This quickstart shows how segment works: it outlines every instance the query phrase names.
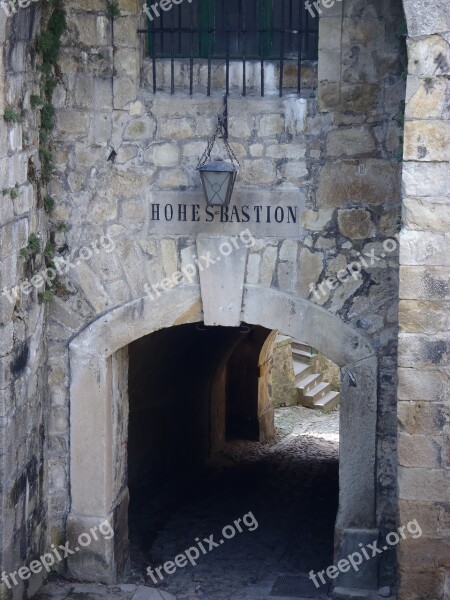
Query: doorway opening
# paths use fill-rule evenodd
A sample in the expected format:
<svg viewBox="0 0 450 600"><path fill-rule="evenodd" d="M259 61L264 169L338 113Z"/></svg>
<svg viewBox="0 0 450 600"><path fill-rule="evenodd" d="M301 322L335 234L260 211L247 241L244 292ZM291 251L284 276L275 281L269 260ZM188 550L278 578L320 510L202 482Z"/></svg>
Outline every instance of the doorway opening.
<svg viewBox="0 0 450 600"><path fill-rule="evenodd" d="M279 354L280 333L263 327L244 324L239 328L206 327L202 324L190 324L159 330L128 345L129 368L128 381L129 411L128 454L129 521L131 560L130 581L139 581L166 591L180 598L229 598L233 592L243 599L254 597L255 592L269 596L281 578L320 569L333 562L333 546L339 487L339 412L335 409L328 415L295 403L275 408L274 395L283 372L290 370L289 353ZM192 547L193 561L169 574L163 567ZM233 538L227 539L222 533L234 531Z"/></svg>
<svg viewBox="0 0 450 600"><path fill-rule="evenodd" d="M134 300L109 312L96 320L73 339L70 345L70 473L71 510L67 521L67 536L70 544L76 546L79 533L108 518L114 530L114 537L92 547L88 555L75 554L67 559L70 576L82 581L116 582L125 571L129 554L129 510L128 443L133 446L133 438L128 440L129 390L129 350L135 341L165 329L166 333L188 324L196 326L204 315L205 306L198 285L169 292L160 303L144 298ZM376 503L376 482L377 382L378 363L375 351L362 335L322 308L288 294L259 286L246 286L239 323L259 324L281 332L316 348L331 358L341 368L339 464L339 507L334 529L334 563L346 557L353 548L378 538ZM209 381L210 393L208 446L213 457L222 450L226 437L223 377L213 377ZM373 559L357 572L349 572L339 576L340 587L373 590L378 586L378 563ZM270 393L258 396L258 420L261 434L270 433L271 414ZM132 519L139 499L136 489L147 480L151 483L148 495L142 494L143 503L162 491L163 484L140 476L130 482L133 498ZM165 344L171 386L181 381L175 358L192 361L192 356L171 352L176 345ZM269 377L270 334L261 350L258 384ZM191 420L205 418L204 406L195 404L189 411L188 431L192 431ZM183 436L178 453L186 463L203 462L189 454ZM209 344L204 353L206 364L212 352L219 361L221 344ZM196 437L191 433L188 439L195 447L205 449L205 436ZM171 484L175 479L170 468L159 470ZM213 336L222 329L221 314L214 321ZM147 464L146 453L142 450L141 462L145 471L153 463ZM235 334L240 330L224 326L223 331ZM249 444L265 444L260 434L260 441L243 440ZM181 463L165 456L165 463L172 465ZM141 428L141 441L146 442L146 427ZM263 389L274 392L271 380ZM156 345L152 355L161 355L161 349ZM171 503L177 494L166 493ZM200 379L205 387L205 376L200 372ZM179 413L186 414L186 407L181 407Z"/></svg>

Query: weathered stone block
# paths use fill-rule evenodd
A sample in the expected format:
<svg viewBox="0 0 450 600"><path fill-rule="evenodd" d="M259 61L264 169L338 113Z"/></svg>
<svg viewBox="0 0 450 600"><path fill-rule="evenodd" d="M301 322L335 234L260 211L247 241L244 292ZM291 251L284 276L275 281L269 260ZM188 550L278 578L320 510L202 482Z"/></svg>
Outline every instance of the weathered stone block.
<svg viewBox="0 0 450 600"><path fill-rule="evenodd" d="M448 61L448 43L443 36L437 35L432 35L428 37L414 38L410 37L408 41L408 62L409 74L417 76L421 78L428 78L432 75L433 77L442 76L448 76L450 73L450 65Z"/></svg>
<svg viewBox="0 0 450 600"><path fill-rule="evenodd" d="M324 49L320 50L320 59L318 66L318 77L321 82L333 82L340 81L341 61L341 53L335 49Z"/></svg>
<svg viewBox="0 0 450 600"><path fill-rule="evenodd" d="M285 98L283 101L285 125L285 132L294 136L298 139L298 137L305 132L307 122L308 102L305 98Z"/></svg>
<svg viewBox="0 0 450 600"><path fill-rule="evenodd" d="M364 209L352 208L354 209L346 209L338 211L338 221L340 232L345 236L351 239L361 239L373 237L374 233L374 224L373 224L370 212Z"/></svg>
<svg viewBox="0 0 450 600"><path fill-rule="evenodd" d="M280 175L283 179L295 185L301 185L304 180L308 175L308 169L306 161L296 161L292 162L285 163L279 168Z"/></svg>
<svg viewBox="0 0 450 600"><path fill-rule="evenodd" d="M444 600L444 579L445 575L443 569L437 569L426 571L399 568L399 583L398 600L417 600L417 598L422 598L425 600Z"/></svg>
<svg viewBox="0 0 450 600"><path fill-rule="evenodd" d="M341 93L339 106L341 110L358 114L374 112L379 103L382 92L382 88L379 84L371 83L345 83L340 86L340 91Z"/></svg>
<svg viewBox="0 0 450 600"><path fill-rule="evenodd" d="M445 233L437 233L417 231L412 231L404 229L400 235L400 263L403 265L418 265L450 266L450 236Z"/></svg>
<svg viewBox="0 0 450 600"><path fill-rule="evenodd" d="M320 81L318 88L318 96L319 106L320 110L325 112L334 110L339 104L340 100L340 83L335 81L331 82L324 82Z"/></svg>
<svg viewBox="0 0 450 600"><path fill-rule="evenodd" d="M130 79L134 82L138 79L139 67L139 55L135 48L117 48L115 52L114 59L115 76L120 78L125 77Z"/></svg>
<svg viewBox="0 0 450 600"><path fill-rule="evenodd" d="M362 164L358 162L348 161L327 163L321 170L317 195L317 203L319 208L339 206L349 202L375 204L393 203L398 201L400 197L399 172L398 165L388 161L369 159Z"/></svg>
<svg viewBox="0 0 450 600"><path fill-rule="evenodd" d="M414 520L417 520L424 535L436 535L442 528L442 515L445 508L433 502L420 502L412 500L404 500L400 499L398 504L399 508L399 522L401 525L405 525Z"/></svg>
<svg viewBox="0 0 450 600"><path fill-rule="evenodd" d="M256 144L252 144L249 148L250 155L255 158L259 158L263 156L264 154L264 145L262 144L258 143Z"/></svg>
<svg viewBox="0 0 450 600"><path fill-rule="evenodd" d="M118 151L115 160L115 164L124 164L135 158L138 155L139 147L134 145L123 145Z"/></svg>
<svg viewBox="0 0 450 600"><path fill-rule="evenodd" d="M310 230L315 231L319 231L325 229L327 224L329 223L334 213L334 208L324 209L318 211L306 210L302 213L302 223L304 228Z"/></svg>
<svg viewBox="0 0 450 600"><path fill-rule="evenodd" d="M106 78L94 77L82 75L77 75L75 85L75 95L74 108L79 108L91 110L95 109L111 110L113 101L111 86L111 78Z"/></svg>
<svg viewBox="0 0 450 600"><path fill-rule="evenodd" d="M406 333L422 333L437 334L450 330L450 323L448 317L448 304L440 302L424 301L401 300L399 307L399 318L400 330Z"/></svg>
<svg viewBox="0 0 450 600"><path fill-rule="evenodd" d="M9 222L13 220L14 216L14 205L13 201L8 193L3 194L2 189L0 189L0 225L4 225Z"/></svg>
<svg viewBox="0 0 450 600"><path fill-rule="evenodd" d="M93 144L100 145L104 146L111 138L112 132L112 124L109 113L96 112L90 122L90 142ZM68 131L67 133L69 134L69 127L67 127Z"/></svg>
<svg viewBox="0 0 450 600"><path fill-rule="evenodd" d="M244 247L233 248L229 239L225 237L212 238L204 236L199 236L196 241L197 245L197 256L209 255L216 258L216 262L207 269L200 270L200 280L204 318L205 325L217 325L235 327L240 325L244 285L248 252L248 248Z"/></svg>
<svg viewBox="0 0 450 600"><path fill-rule="evenodd" d="M119 110L127 108L131 104L135 102L137 93L137 89L136 80L131 79L128 77L114 77L113 84L113 90L114 108Z"/></svg>
<svg viewBox="0 0 450 600"><path fill-rule="evenodd" d="M399 400L419 400L422 402L444 402L450 393L450 377L444 372L433 370L422 370L415 368L404 368L400 367L398 370L398 396Z"/></svg>
<svg viewBox="0 0 450 600"><path fill-rule="evenodd" d="M359 567L358 571L351 568L346 572L341 572L335 581L338 587L354 589L378 589L378 562L377 558L371 558L371 560L364 560ZM343 534L340 546L337 553L337 560L346 559L355 552L359 551L361 545L371 544L378 540L379 534L378 529L345 529Z"/></svg>
<svg viewBox="0 0 450 600"><path fill-rule="evenodd" d="M342 17L328 17L328 9L327 12L327 18L323 18L319 19L319 53L323 50L335 50L336 52L340 52L342 39L341 40L342 21Z"/></svg>
<svg viewBox="0 0 450 600"><path fill-rule="evenodd" d="M95 164L101 162L105 154L105 149L96 147L97 148L91 148L87 147L85 143L75 143L74 154L75 163L78 168L83 167L91 167ZM64 160L64 157L61 157L61 160Z"/></svg>
<svg viewBox="0 0 450 600"><path fill-rule="evenodd" d="M446 121L406 121L405 125L404 134L405 141L404 146L404 159L416 161L450 161L450 122Z"/></svg>
<svg viewBox="0 0 450 600"><path fill-rule="evenodd" d="M442 232L450 230L450 214L448 201L441 199L428 198L424 199L412 198L404 198L403 203L403 223L406 228L421 231Z"/></svg>
<svg viewBox="0 0 450 600"><path fill-rule="evenodd" d="M422 435L412 435L400 432L398 438L398 458L400 466L409 467L442 468L442 463L443 443L439 437L432 438Z"/></svg>
<svg viewBox="0 0 450 600"><path fill-rule="evenodd" d="M259 269L261 261L261 255L252 253L254 254L249 254L247 268L246 283L251 284L257 284L259 281Z"/></svg>
<svg viewBox="0 0 450 600"><path fill-rule="evenodd" d="M432 34L436 32L446 32L450 30L450 18L448 12L448 5L446 0L404 0L404 8L408 26L408 31L410 36L423 36Z"/></svg>
<svg viewBox="0 0 450 600"><path fill-rule="evenodd" d="M261 184L268 184L273 182L276 177L276 172L274 164L270 161L266 160L243 160L241 175L243 181L248 184L256 185Z"/></svg>
<svg viewBox="0 0 450 600"><path fill-rule="evenodd" d="M307 298L311 293L310 285L315 285L315 284L319 278L323 268L323 256L321 252L313 252L306 248L301 248L299 256L299 271L298 292L301 297Z"/></svg>
<svg viewBox="0 0 450 600"><path fill-rule="evenodd" d="M361 127L357 128L353 127L348 129L339 129L331 131L328 135L327 142L327 154L330 156L357 156L359 157L363 155L374 154L376 150L376 142L370 129L366 127Z"/></svg>
<svg viewBox="0 0 450 600"><path fill-rule="evenodd" d="M82 291L88 301L89 301L96 311L101 312L105 311L111 305L111 301L105 288L102 283L101 279L98 274L91 270L87 263L81 262L77 269L71 270L71 278L74 282Z"/></svg>
<svg viewBox="0 0 450 600"><path fill-rule="evenodd" d="M281 246L279 256L280 260L285 261L289 261L296 262L297 260L298 248L299 246L297 241L293 240L285 240Z"/></svg>
<svg viewBox="0 0 450 600"><path fill-rule="evenodd" d="M424 334L419 334L410 333L399 336L399 365L407 367L415 366L422 367L444 366L449 364L450 358L450 342L448 334L444 333L435 336Z"/></svg>
<svg viewBox="0 0 450 600"><path fill-rule="evenodd" d="M266 156L271 158L280 159L293 159L297 160L301 159L305 157L306 149L298 144L293 143L291 144L283 144L269 145L266 150Z"/></svg>
<svg viewBox="0 0 450 600"><path fill-rule="evenodd" d="M284 117L278 114L270 114L261 117L257 131L258 135L262 137L268 137L278 135L284 131L285 124ZM239 135L242 136L242 133Z"/></svg>
<svg viewBox="0 0 450 600"><path fill-rule="evenodd" d="M135 119L130 122L125 129L123 138L128 141L143 140L153 140L156 128L156 123L153 117L146 116L141 118Z"/></svg>
<svg viewBox="0 0 450 600"><path fill-rule="evenodd" d="M147 151L144 156L144 160L152 164L157 167L176 167L179 163L179 149L178 145L166 143L164 144L160 144L152 145Z"/></svg>
<svg viewBox="0 0 450 600"><path fill-rule="evenodd" d="M398 481L399 497L406 500L432 501L439 502L442 498L446 498L448 493L449 483L445 470L440 469L414 468L399 466L398 471ZM446 556L450 556L449 552Z"/></svg>
<svg viewBox="0 0 450 600"><path fill-rule="evenodd" d="M161 249L161 258L165 273L168 278L171 278L177 271L178 264L177 249L175 240L171 238L163 238L160 243Z"/></svg>
<svg viewBox="0 0 450 600"><path fill-rule="evenodd" d="M158 125L158 130L159 138L173 139L179 139L181 140L189 138L193 136L195 132L195 120L191 117L178 119L180 118L166 120L161 120Z"/></svg>
<svg viewBox="0 0 450 600"><path fill-rule="evenodd" d="M400 296L404 299L417 299L444 300L450 298L450 269L447 267L438 267L402 266L400 269Z"/></svg>
<svg viewBox="0 0 450 600"><path fill-rule="evenodd" d="M450 93L450 81L445 77L435 77L431 79L422 80L412 74L408 79L406 113L407 119L448 119L450 115L450 108L446 99Z"/></svg>
<svg viewBox="0 0 450 600"><path fill-rule="evenodd" d="M161 188L178 189L184 189L188 187L189 183L189 179L186 173L180 169L166 169L161 171L158 178L158 184Z"/></svg>
<svg viewBox="0 0 450 600"><path fill-rule="evenodd" d="M141 230L145 225L148 213L146 205L144 202L137 200L129 199L131 200L124 200L121 204L121 211L122 221L124 225L132 230L137 231Z"/></svg>
<svg viewBox="0 0 450 600"><path fill-rule="evenodd" d="M114 44L118 46L128 47L134 49L138 48L139 44L139 36L137 32L138 28L138 20L135 15L129 17L127 16L115 19L114 30Z"/></svg>
<svg viewBox="0 0 450 600"><path fill-rule="evenodd" d="M267 246L263 254L261 263L260 274L260 284L267 286L271 286L274 277L278 251L276 247L272 246Z"/></svg>
<svg viewBox="0 0 450 600"><path fill-rule="evenodd" d="M402 401L398 403L398 417L399 423L404 432L410 434L429 434L437 436L448 433L449 429L447 424L449 417L450 410L446 404L437 403L432 403L427 400L421 401L408 402ZM441 480L443 473L441 472ZM400 496L406 498L406 496Z"/></svg>
<svg viewBox="0 0 450 600"><path fill-rule="evenodd" d="M413 569L419 565L424 569L432 569L442 567L450 567L450 543L448 539L430 539L424 536L419 538L409 538L401 541L399 545L398 556L400 562L403 568L409 568Z"/></svg>
<svg viewBox="0 0 450 600"><path fill-rule="evenodd" d="M111 42L111 30L110 21L106 15L96 14L85 14L80 13L76 14L72 14L72 23L76 26L79 44L89 47L95 47L109 45Z"/></svg>
<svg viewBox="0 0 450 600"><path fill-rule="evenodd" d="M15 254L27 245L29 227L28 220L25 218L8 223L1 228L0 243L0 257L2 260L11 255Z"/></svg>

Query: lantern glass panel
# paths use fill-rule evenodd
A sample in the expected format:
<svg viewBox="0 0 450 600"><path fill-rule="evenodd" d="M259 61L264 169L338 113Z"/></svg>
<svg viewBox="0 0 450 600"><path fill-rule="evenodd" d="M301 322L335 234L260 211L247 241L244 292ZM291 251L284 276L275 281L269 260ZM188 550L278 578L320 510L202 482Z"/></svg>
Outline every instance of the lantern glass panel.
<svg viewBox="0 0 450 600"><path fill-rule="evenodd" d="M230 179L232 174L229 172L219 172L210 171L202 173L206 196L210 205L222 206L226 203L228 190Z"/></svg>

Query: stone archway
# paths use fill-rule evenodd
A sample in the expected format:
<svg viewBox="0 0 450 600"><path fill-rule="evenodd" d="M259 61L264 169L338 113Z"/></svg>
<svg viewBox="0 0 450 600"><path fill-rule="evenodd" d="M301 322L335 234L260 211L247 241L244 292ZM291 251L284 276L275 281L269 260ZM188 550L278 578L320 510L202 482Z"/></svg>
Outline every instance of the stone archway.
<svg viewBox="0 0 450 600"><path fill-rule="evenodd" d="M70 346L71 467L70 471L71 509L68 521L68 539L72 541L83 532L107 518L113 526L116 536L85 553L72 556L69 562L71 574L82 580L114 582L126 558L128 495L125 473L117 454L126 437L126 419L118 422L116 404L127 405L126 390L120 383L120 370L126 358L128 344L159 329L203 321L203 306L199 286L188 286L172 290L156 301L144 298L128 303L99 318L75 337ZM357 332L323 309L306 301L278 291L258 286L244 286L241 321L282 331L313 346L331 358L342 369L340 492L339 507L336 525L336 554L340 555L348 544L371 541L377 536L375 517L375 458L377 395L376 375L377 361L373 349ZM344 583L350 587L364 587L351 579ZM375 574L372 585L377 586Z"/></svg>

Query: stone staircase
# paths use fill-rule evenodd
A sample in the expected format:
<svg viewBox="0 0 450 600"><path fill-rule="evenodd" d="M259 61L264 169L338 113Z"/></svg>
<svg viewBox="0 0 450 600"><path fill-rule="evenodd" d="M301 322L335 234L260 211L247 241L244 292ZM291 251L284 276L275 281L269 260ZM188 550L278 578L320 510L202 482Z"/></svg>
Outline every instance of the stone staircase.
<svg viewBox="0 0 450 600"><path fill-rule="evenodd" d="M336 391L331 391L331 383L324 382L321 374L312 372L311 360L312 356L311 347L293 340L292 343L292 352L295 380L295 385L297 392L297 404L307 407L321 410L326 413L330 412L339 404L340 398L340 393Z"/></svg>

